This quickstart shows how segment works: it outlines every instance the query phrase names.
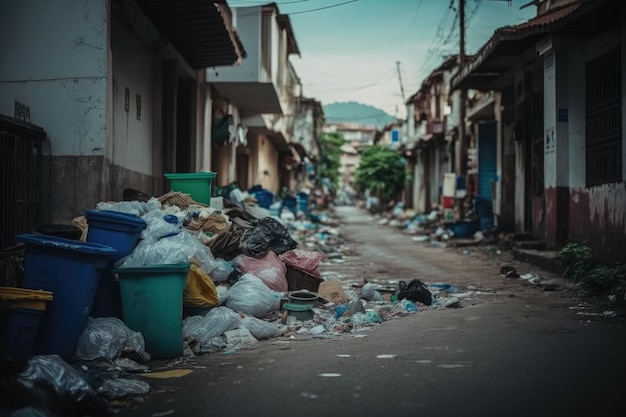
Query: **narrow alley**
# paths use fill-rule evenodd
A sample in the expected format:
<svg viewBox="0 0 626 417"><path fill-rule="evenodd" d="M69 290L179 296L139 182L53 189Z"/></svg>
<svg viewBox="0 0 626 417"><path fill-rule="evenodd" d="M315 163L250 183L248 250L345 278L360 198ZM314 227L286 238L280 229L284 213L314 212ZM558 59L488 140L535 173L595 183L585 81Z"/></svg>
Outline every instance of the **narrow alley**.
<svg viewBox="0 0 626 417"><path fill-rule="evenodd" d="M296 412L299 416L384 415L405 416L420 414L432 416L474 415L489 416L552 416L608 413L615 405L601 399L619 398L621 377L626 369L623 313L606 314L606 300L579 300L567 292L567 281L526 264L512 263L505 253L489 255L479 247L470 249L442 248L412 241L411 237L389 226L379 226L366 210L345 206L335 208L345 256L326 259L319 268L326 280L338 279L347 292L366 281L383 285L397 284L397 280L417 278L427 283L447 283L457 289L463 303L452 308L440 306L424 307L412 314L353 331L345 336L288 334L260 342L249 349L203 355L194 358L162 363L161 370L189 370L188 374L178 378L150 379L151 392L141 400L131 398L115 410L115 415L132 417L157 416L269 416ZM541 279L540 285L499 275L501 265L513 265L521 274L532 273ZM548 282L555 291L545 291Z"/></svg>

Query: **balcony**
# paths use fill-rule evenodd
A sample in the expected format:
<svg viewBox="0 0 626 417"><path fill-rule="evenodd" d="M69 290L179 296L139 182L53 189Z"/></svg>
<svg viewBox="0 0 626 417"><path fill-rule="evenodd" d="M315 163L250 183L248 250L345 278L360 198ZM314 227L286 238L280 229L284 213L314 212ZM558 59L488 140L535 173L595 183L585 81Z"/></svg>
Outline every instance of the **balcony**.
<svg viewBox="0 0 626 417"><path fill-rule="evenodd" d="M286 85L289 80L289 71L288 56L293 53L299 53L292 31L288 16L280 15L276 4L272 3L264 6L232 8L233 20L242 43L246 49L247 57L239 66L208 68L207 73L207 80L219 94L239 109L242 118L251 118L263 114L282 114L286 112L283 98Z"/></svg>

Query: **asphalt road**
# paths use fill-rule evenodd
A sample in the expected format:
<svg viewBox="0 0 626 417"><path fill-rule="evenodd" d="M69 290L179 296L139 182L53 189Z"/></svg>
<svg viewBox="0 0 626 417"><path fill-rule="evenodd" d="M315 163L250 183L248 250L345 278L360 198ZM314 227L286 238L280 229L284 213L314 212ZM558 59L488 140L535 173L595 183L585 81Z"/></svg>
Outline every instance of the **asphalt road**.
<svg viewBox="0 0 626 417"><path fill-rule="evenodd" d="M509 254L476 248L442 248L413 240L399 229L379 224L377 219L354 207L338 207L336 211L341 224L342 235L353 253L341 262L325 261L320 268L325 279L339 279L347 287L367 281L384 285L414 278L427 282L450 283L460 291L471 294L462 308L433 308L388 321L349 337L293 338L282 337L261 341L254 348L225 353L204 354L194 359L163 364L170 369L188 369L194 371L184 377L150 380L151 393L140 401L133 400L117 409L115 415L122 417L153 416L219 416L230 417L301 416L430 416L595 416L623 409L623 379L626 369L626 333L622 314L601 314L612 309L603 299L580 300L564 290L568 281L531 266L513 262ZM500 277L501 265L513 265L520 274L530 273L561 289L544 292L545 286L530 284L528 280Z"/></svg>

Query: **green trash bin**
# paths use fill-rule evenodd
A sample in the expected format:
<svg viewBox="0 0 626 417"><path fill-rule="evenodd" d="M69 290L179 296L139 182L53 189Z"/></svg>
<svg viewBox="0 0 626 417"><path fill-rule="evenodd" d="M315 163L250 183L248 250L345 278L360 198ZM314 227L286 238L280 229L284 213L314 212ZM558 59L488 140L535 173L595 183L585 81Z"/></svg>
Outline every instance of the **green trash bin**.
<svg viewBox="0 0 626 417"><path fill-rule="evenodd" d="M212 186L214 180L216 176L216 172L199 172L197 173L168 173L164 174L168 180L172 191L190 194L193 199L197 202L210 205Z"/></svg>
<svg viewBox="0 0 626 417"><path fill-rule="evenodd" d="M155 358L174 358L182 356L183 352L182 315L183 317L183 295L190 264L165 264L160 265L124 268L117 268L112 270L113 274L119 281L122 306L123 321L129 328L142 334L144 338L146 352L150 353Z"/></svg>

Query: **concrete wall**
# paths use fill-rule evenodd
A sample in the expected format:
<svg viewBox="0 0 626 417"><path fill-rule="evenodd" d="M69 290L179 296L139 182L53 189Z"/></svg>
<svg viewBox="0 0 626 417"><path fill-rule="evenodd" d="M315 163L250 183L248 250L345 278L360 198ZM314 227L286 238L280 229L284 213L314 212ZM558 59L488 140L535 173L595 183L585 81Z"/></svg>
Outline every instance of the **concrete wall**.
<svg viewBox="0 0 626 417"><path fill-rule="evenodd" d="M240 65L210 69L206 72L208 81L234 82L271 82L270 74L264 72L261 64L262 40L262 6L255 6L253 7L235 7L231 8L233 15L233 25L237 28L237 32L246 52L247 56Z"/></svg>
<svg viewBox="0 0 626 417"><path fill-rule="evenodd" d="M152 141L154 129L153 118L154 113L155 91L153 90L156 71L152 54L146 45L142 43L115 18L112 23L113 77L113 113L114 117L111 159L114 164L131 167L136 171L148 174L153 174L152 151ZM129 92L129 109L125 110L125 92L127 88ZM142 100L138 109L137 96ZM136 116L139 109L140 117Z"/></svg>
<svg viewBox="0 0 626 417"><path fill-rule="evenodd" d="M626 252L624 248L626 244L626 188L623 183L626 179L626 140L624 134L626 123L626 64L625 35L615 33L598 38L586 43L583 48L570 51L568 64L569 78L568 90L570 91L569 106L570 113L569 124L569 191L567 196L569 215L569 236L570 240L585 241L593 250L595 256L608 262L619 261L626 262ZM622 48L622 182L586 188L585 183L585 154L579 150L585 149L585 95L581 88L584 84L584 63L602 54L621 41Z"/></svg>
<svg viewBox="0 0 626 417"><path fill-rule="evenodd" d="M545 79L545 135L554 135L554 140L545 140L546 222L546 238L550 241L568 240L583 241L593 249L596 257L609 262L626 260L626 253L623 248L626 241L626 191L624 184L626 173L623 173L622 182L589 187L585 183L585 62L603 54L610 48L623 41L624 34L610 33L579 45L581 40L558 39L554 41L555 66L557 78L547 71ZM622 71L622 132L626 125L626 107L623 102L626 97L626 72ZM626 159L626 142L622 133L622 154L623 172ZM622 68L626 68L626 54L622 45ZM570 43L575 41L579 47L573 49Z"/></svg>
<svg viewBox="0 0 626 417"><path fill-rule="evenodd" d="M45 128L51 141L51 152L56 155L69 154L92 155L102 155L104 146L106 90L108 52L107 2L103 0L82 1L76 0L60 0L54 3L31 0L0 3L0 56L0 113L13 116L15 99L30 108L30 122Z"/></svg>
<svg viewBox="0 0 626 417"><path fill-rule="evenodd" d="M87 208L87 202L95 202L103 192L105 151L108 138L111 134L111 119L107 117L107 91L110 74L109 59L109 12L107 0L62 0L51 2L26 0L0 3L0 92L0 113L13 116L16 101L29 107L29 122L45 128L51 145L51 222L67 222Z"/></svg>
<svg viewBox="0 0 626 417"><path fill-rule="evenodd" d="M279 164L279 155L270 139L263 135L259 135L257 145L258 146L257 151L258 158L257 169L257 176L259 179L259 183L265 188L276 194L280 191ZM263 174L266 169L269 175Z"/></svg>

